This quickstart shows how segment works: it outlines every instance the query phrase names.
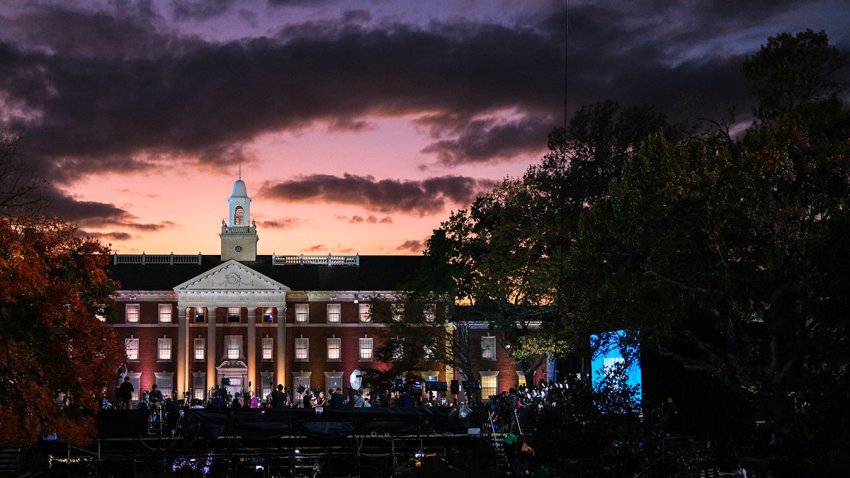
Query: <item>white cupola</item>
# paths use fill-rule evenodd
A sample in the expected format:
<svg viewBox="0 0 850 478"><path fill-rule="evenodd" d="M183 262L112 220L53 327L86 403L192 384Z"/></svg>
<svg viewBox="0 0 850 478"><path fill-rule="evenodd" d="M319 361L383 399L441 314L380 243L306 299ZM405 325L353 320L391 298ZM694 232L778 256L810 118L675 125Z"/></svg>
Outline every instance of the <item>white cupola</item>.
<svg viewBox="0 0 850 478"><path fill-rule="evenodd" d="M247 187L241 177L241 170L240 176L234 183L231 195L228 201L229 213L227 224L222 220L221 239L221 261L232 259L239 261L256 261L258 236L256 230L256 224L251 221L250 210L251 199L247 194Z"/></svg>
<svg viewBox="0 0 850 478"><path fill-rule="evenodd" d="M250 206L251 200L247 194L247 189L243 180L240 178L234 182L232 193L229 199L229 220L228 224L230 227L247 226L250 224Z"/></svg>

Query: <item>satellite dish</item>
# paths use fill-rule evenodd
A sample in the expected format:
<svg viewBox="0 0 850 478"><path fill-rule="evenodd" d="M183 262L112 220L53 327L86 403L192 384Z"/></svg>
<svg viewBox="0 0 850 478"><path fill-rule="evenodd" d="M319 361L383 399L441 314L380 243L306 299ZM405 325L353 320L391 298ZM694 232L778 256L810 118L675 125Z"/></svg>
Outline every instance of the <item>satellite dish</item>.
<svg viewBox="0 0 850 478"><path fill-rule="evenodd" d="M362 373L359 369L355 369L350 375L349 382L352 389L357 390L361 389L362 381Z"/></svg>

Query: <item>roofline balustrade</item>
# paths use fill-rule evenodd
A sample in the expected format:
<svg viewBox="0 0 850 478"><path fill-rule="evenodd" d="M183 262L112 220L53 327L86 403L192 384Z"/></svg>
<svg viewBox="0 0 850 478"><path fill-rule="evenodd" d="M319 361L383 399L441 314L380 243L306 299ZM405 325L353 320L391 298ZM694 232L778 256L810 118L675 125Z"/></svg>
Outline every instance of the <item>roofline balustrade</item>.
<svg viewBox="0 0 850 478"><path fill-rule="evenodd" d="M360 266L360 258L359 254L353 255L334 255L330 254L324 255L280 255L272 254L273 266L303 265L316 265L339 266Z"/></svg>
<svg viewBox="0 0 850 478"><path fill-rule="evenodd" d="M202 262L202 253L189 255L183 254L149 254L143 253L141 254L113 254L113 264L117 265L122 264L139 264L143 265L150 264L179 265L200 265Z"/></svg>

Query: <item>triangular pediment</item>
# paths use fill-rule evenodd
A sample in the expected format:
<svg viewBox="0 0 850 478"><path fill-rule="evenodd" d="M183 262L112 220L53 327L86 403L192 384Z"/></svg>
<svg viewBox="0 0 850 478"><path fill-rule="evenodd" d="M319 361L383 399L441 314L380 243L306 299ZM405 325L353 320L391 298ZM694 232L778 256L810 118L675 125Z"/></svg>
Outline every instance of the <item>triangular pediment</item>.
<svg viewBox="0 0 850 478"><path fill-rule="evenodd" d="M175 292L186 291L275 291L289 292L290 288L234 260L230 260L175 287Z"/></svg>

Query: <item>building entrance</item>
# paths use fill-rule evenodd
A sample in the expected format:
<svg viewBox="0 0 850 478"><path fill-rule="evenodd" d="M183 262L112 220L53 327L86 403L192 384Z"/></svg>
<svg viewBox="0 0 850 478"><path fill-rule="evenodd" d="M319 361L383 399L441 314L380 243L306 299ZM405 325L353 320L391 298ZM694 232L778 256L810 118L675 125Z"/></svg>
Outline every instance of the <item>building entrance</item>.
<svg viewBox="0 0 850 478"><path fill-rule="evenodd" d="M253 384L250 383L247 378L247 365L243 362L239 360L226 360L216 368L217 372L217 385L227 390L230 395L234 395L237 393L242 393L249 390Z"/></svg>

